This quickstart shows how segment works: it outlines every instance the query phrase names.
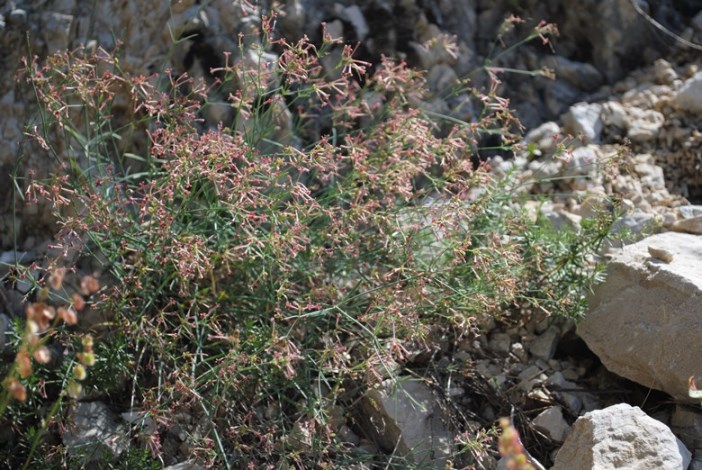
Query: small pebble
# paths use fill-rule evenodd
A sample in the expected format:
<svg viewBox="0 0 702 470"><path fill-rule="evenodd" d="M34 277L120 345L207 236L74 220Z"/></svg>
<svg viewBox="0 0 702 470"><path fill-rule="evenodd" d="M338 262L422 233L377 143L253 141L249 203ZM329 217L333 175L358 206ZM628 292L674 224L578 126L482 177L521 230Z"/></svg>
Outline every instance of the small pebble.
<svg viewBox="0 0 702 470"><path fill-rule="evenodd" d="M664 249L651 246L649 246L648 249L649 254L653 257L666 263L669 263L673 261L673 254L668 251Z"/></svg>

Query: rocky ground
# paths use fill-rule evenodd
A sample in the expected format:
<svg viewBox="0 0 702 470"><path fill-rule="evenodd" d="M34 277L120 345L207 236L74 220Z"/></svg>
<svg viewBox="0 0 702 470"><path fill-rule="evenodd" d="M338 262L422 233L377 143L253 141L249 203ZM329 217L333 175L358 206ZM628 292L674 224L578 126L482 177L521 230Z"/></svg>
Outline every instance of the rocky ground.
<svg viewBox="0 0 702 470"><path fill-rule="evenodd" d="M533 312L517 325L492 321L479 335L467 336L433 365L435 384L414 378L368 392L365 402L360 404L354 421L342 426L341 438L362 452L379 448L429 453L436 469L450 460L456 442L504 416L511 416L535 462L558 468L702 468L702 408L688 396L688 377L702 374L698 359L702 354L701 314L702 266L702 189L702 76L698 52L681 50L626 1L521 2L464 1L448 2L401 1L325 2L290 0L281 9L279 27L288 37L319 37L321 21L349 41L360 41L359 55L375 63L382 53L402 57L427 71L428 82L437 94L431 105L438 112L469 121L474 111L461 94L445 98L441 92L487 59L501 21L513 7L520 16L557 22L562 33L552 49L531 45L497 60L496 65L524 70L551 67L557 79L506 77L503 85L528 130L519 152L489 157L494 174L518 171L523 191L546 198L529 209L543 212L556 226L574 230L613 196L626 208L615 223L622 237L612 238L602 255L610 257L607 281L592 296L590 315L578 323ZM150 2L87 2L60 0L17 2L0 9L0 277L17 261L28 265L48 253L52 224L46 207L12 204L12 179L25 122L33 113L29 91L14 81L25 31L31 31L31 50L44 54L92 40L107 48L114 45L112 32L119 31L125 43L125 67L144 72L164 62L197 76L218 63L220 51L237 49L237 33L249 27L238 2L173 2L172 8L155 9ZM131 413L114 416L107 405L96 401L74 407L76 429L63 438L70 447L90 435L110 438L135 422ZM655 20L689 40L702 41L702 14L693 2L660 1L646 9ZM24 314L22 299L30 284L1 285L0 331L6 331L11 316ZM443 56L418 45L446 34L458 36L457 56ZM168 25L172 34L196 34L169 53L170 36L162 26ZM476 468L505 466L489 454L475 456ZM19 175L47 165L30 157L18 169ZM168 445L181 457L188 454L176 437ZM176 424L189 432L198 426L181 416ZM559 153L559 143L568 143L569 152ZM519 29L504 40L519 38ZM210 121L224 118L213 112ZM197 468L186 464L169 468Z"/></svg>
<svg viewBox="0 0 702 470"><path fill-rule="evenodd" d="M700 262L702 225L702 206L691 205L682 193L694 201L701 156L694 149L696 94L691 92L702 80L694 65L673 66L662 58L611 87L622 92L609 95L606 101L578 103L570 107L558 122L547 122L527 133L524 144L539 155L531 160L527 152L512 159L495 158L492 162L497 172L518 168L529 192L549 195L549 201L534 208L545 213L555 225L577 230L581 218L591 216L607 195L621 199L627 209L614 225L627 231L623 240L612 240L604 254L610 258L607 280L591 297L589 314L578 323L536 315L518 327L491 323L489 333L467 341L441 360L444 395L475 414L475 426L511 413L525 428L532 455L544 465L559 469L578 468L688 468L697 468L702 420L699 403L688 396L688 377L699 373L698 353L702 351L699 330ZM553 158L556 143L567 135L579 135L581 143L566 158ZM629 151L623 158L628 172L611 171L603 163L621 150L618 145L626 140ZM425 435L437 435L428 419ZM683 143L672 135L686 135ZM444 371L472 371L462 375Z"/></svg>

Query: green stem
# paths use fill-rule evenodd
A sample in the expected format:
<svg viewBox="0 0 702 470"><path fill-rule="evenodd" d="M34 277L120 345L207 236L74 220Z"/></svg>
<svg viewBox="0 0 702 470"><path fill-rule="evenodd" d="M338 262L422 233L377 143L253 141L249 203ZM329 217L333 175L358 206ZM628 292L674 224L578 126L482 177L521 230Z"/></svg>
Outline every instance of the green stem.
<svg viewBox="0 0 702 470"><path fill-rule="evenodd" d="M63 390L59 397L54 403L49 413L46 418L43 422L42 426L35 436L32 443L29 454L21 470L27 470L41 438L44 434L53 418L57 413L62 403L64 394Z"/></svg>

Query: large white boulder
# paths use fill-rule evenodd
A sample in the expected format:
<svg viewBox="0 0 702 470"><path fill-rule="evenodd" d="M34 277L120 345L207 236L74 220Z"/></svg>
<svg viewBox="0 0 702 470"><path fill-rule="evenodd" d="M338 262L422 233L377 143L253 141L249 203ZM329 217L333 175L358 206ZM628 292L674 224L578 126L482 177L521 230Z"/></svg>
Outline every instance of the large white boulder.
<svg viewBox="0 0 702 470"><path fill-rule="evenodd" d="M595 470L633 469L682 470L687 469L691 459L691 453L682 442L677 439L669 428L662 423L650 417L639 408L624 404L619 404L603 409L590 412L577 419L573 426L572 431L557 454L553 470L590 469Z"/></svg>
<svg viewBox="0 0 702 470"><path fill-rule="evenodd" d="M591 299L589 314L579 323L577 333L610 371L642 385L664 391L679 400L692 401L688 395L688 377L702 375L702 237L683 233L666 232L652 236L619 250L609 263L606 281L597 287Z"/></svg>

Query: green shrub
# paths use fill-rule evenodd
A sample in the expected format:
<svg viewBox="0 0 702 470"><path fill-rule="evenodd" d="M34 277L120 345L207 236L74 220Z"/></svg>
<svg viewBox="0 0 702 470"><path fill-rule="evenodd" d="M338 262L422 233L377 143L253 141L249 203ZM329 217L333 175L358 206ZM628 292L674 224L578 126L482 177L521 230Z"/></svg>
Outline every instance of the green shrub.
<svg viewBox="0 0 702 470"><path fill-rule="evenodd" d="M359 457L335 437L362 391L413 366L412 351L435 351L446 337L459 338L486 317L514 318L523 309L541 309L555 315L578 315L595 272L589 258L608 231L608 217L583 223L581 232L554 231L546 219L532 220L522 209L514 177L494 179L485 167L472 165L482 135L501 134L506 149L520 137L507 102L494 93L471 92L483 104L479 122L467 123L425 111L428 93L421 74L386 58L371 77L347 46L333 77L327 75L319 59L339 42L327 36L319 49L303 39L297 43L275 42L282 52L275 67L242 51L206 83L175 75L135 76L121 70L117 53L78 51L52 56L44 66L28 63L28 76L43 109L34 138L56 160L56 171L50 180L33 182L26 192L27 201L50 200L57 218L59 243L102 262L104 290L92 307L91 329L98 345L96 364L83 387L91 393L111 396L121 407L143 409L157 426L155 434L135 436L156 460L162 458L162 444L184 414L201 424L186 439L189 454L220 468L291 465L328 468ZM209 128L202 116L224 95L233 118L228 124ZM294 138L289 134L289 109L295 112ZM127 112L129 120L116 121L114 115Z"/></svg>

